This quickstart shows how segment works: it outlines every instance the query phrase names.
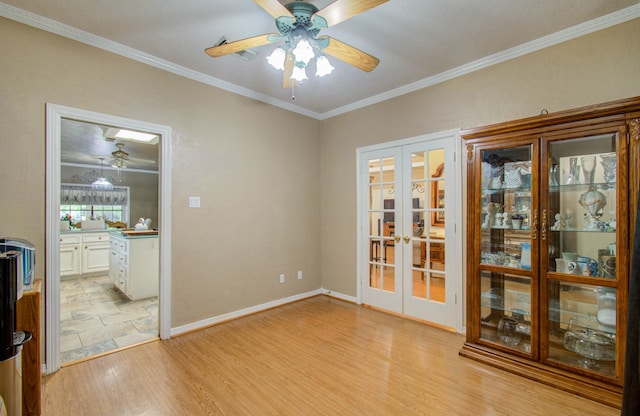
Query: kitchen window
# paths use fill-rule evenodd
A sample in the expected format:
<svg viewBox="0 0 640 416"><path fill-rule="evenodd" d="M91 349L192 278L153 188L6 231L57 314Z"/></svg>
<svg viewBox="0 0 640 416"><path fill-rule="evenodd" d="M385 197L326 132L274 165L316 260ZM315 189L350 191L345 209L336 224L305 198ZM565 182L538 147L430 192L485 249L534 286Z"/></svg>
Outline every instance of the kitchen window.
<svg viewBox="0 0 640 416"><path fill-rule="evenodd" d="M64 184L61 187L60 200L60 219L64 218L67 214L72 218L72 222L75 223L90 219L102 219L113 222L123 222L128 223L129 215L129 187L114 187L113 190L97 190L93 189L88 185Z"/></svg>

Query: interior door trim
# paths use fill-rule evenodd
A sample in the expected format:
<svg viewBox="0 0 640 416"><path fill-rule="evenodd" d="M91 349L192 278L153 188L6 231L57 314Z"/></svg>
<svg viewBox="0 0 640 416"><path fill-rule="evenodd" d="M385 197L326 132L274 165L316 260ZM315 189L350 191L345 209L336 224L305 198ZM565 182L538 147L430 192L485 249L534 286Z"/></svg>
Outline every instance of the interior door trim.
<svg viewBox="0 0 640 416"><path fill-rule="evenodd" d="M429 141L442 139L455 140L454 151L454 163L456 170L450 179L454 181L454 200L459 202L454 210L455 223L455 241L453 245L455 252L460 253L460 258L464 258L466 250L463 243L464 227L462 214L466 197L463 193L465 175L463 170L467 167L461 161L463 145L460 135L460 129L452 129L439 132L362 147L356 148L356 171L357 181L356 188L357 196L356 200L357 218L356 224L357 242L357 282L356 301L358 305L362 304L362 286L365 282L363 265L364 263L363 248L366 243L362 238L363 208L360 196L367 184L363 183L361 178L362 162L362 155L368 152ZM465 309L464 300L464 286L465 266L463 262L453 274L459 276L454 287L455 292L456 322L455 328L458 333L465 333L464 316Z"/></svg>
<svg viewBox="0 0 640 416"><path fill-rule="evenodd" d="M170 338L171 316L171 196L171 145L172 129L168 126L130 119L47 103L46 108L46 160L47 164L46 175L46 239L45 308L45 374L56 372L60 367L60 284L59 261L59 234L60 166L61 124L63 118L67 118L99 124L112 125L154 133L161 136L160 144L159 189L160 265L159 306L159 331L161 340Z"/></svg>

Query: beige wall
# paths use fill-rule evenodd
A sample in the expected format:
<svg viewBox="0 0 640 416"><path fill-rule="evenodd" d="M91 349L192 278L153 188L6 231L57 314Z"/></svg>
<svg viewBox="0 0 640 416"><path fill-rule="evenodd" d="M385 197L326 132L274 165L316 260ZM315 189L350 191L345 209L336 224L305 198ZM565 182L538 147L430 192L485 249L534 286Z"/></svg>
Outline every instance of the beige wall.
<svg viewBox="0 0 640 416"><path fill-rule="evenodd" d="M45 102L169 126L173 128L172 149L172 327L179 326L244 308L320 288L319 220L320 216L319 121L236 95L64 38L0 17L1 73L0 116L0 166L3 172L0 184L0 235L18 236L34 242L38 252L37 275L44 276L45 254ZM202 209L188 209L188 196L201 196ZM299 269L304 271L304 279L299 281L293 277ZM279 284L279 273L287 274L287 283Z"/></svg>
<svg viewBox="0 0 640 416"><path fill-rule="evenodd" d="M321 148L322 230L333 230L322 234L322 275L324 288L352 296L356 296L356 148L455 128L465 129L539 114L543 108L551 112L640 95L640 19L629 22L570 41L413 93L324 121L321 127Z"/></svg>

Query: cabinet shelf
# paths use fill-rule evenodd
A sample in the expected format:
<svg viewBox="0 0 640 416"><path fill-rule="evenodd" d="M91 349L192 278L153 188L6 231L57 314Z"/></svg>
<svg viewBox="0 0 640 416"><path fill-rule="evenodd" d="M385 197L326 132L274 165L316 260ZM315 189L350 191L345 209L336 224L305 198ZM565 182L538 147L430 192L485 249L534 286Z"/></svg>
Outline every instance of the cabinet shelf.
<svg viewBox="0 0 640 416"><path fill-rule="evenodd" d="M563 185L549 186L548 190L550 193L569 192L585 192L591 189L596 189L600 191L616 191L616 185L613 181L613 183L604 183L582 184L573 184Z"/></svg>
<svg viewBox="0 0 640 416"><path fill-rule="evenodd" d="M576 228L568 228L559 230L555 229L549 229L548 231L551 233L590 233L607 234L611 234L615 235L616 233L616 229L596 230Z"/></svg>
<svg viewBox="0 0 640 416"><path fill-rule="evenodd" d="M522 194L518 196L529 196L531 191L531 187L503 187L495 189L491 188L482 188L481 192L483 196L486 195L502 194L507 193L511 193Z"/></svg>

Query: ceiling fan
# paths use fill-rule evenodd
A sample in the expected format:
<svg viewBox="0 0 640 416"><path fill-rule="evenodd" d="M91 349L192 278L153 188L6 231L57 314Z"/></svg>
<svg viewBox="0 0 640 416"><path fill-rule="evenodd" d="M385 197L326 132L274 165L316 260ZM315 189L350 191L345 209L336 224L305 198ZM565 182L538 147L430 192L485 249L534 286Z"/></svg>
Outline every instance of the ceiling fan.
<svg viewBox="0 0 640 416"><path fill-rule="evenodd" d="M288 88L307 78L304 70L309 62L318 52L319 56L316 61L318 71L315 75L322 76L334 70L322 54L327 54L367 72L371 71L379 64L379 59L343 42L329 36L317 36L321 30L335 25L388 1L389 0L336 0L320 10L309 1L297 0L283 5L277 0L254 0L254 2L272 16L275 20L279 33L265 34L228 43L224 41L218 45L205 49L206 53L212 57L218 57L239 52L271 43L283 42L268 59L270 64L284 71L282 87Z"/></svg>
<svg viewBox="0 0 640 416"><path fill-rule="evenodd" d="M118 142L114 144L118 150L111 152L111 157L103 156L96 156L96 158L102 158L110 164L113 168L123 169L128 167L127 163L140 164L155 164L156 160L138 158L136 157L131 157L129 153L123 150L126 144L122 142Z"/></svg>
<svg viewBox="0 0 640 416"><path fill-rule="evenodd" d="M120 168L127 168L126 162L129 157L129 153L128 153L123 150L124 146L124 143L115 143L117 150L111 153L112 158L109 162L115 167Z"/></svg>

